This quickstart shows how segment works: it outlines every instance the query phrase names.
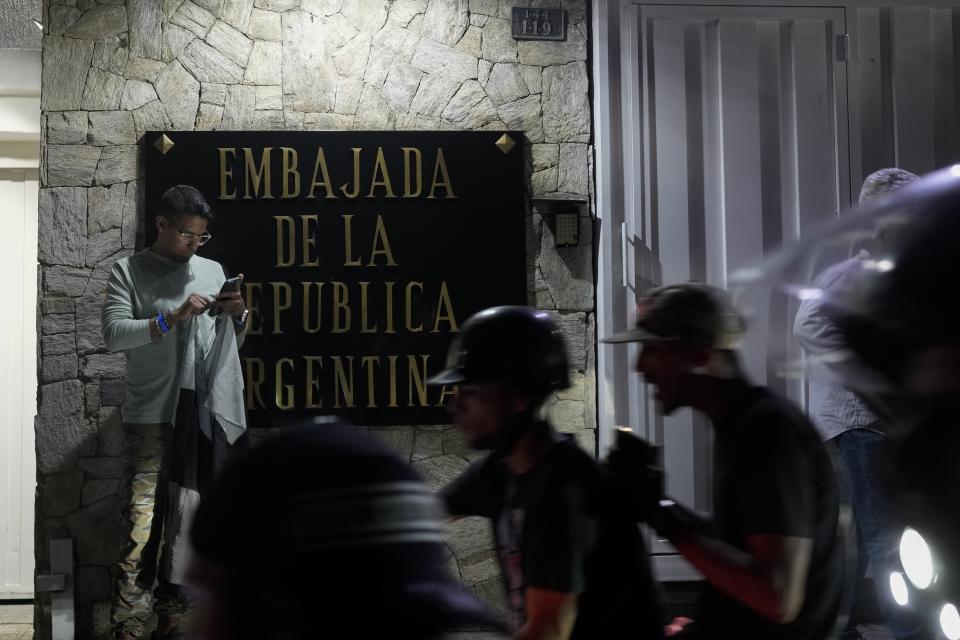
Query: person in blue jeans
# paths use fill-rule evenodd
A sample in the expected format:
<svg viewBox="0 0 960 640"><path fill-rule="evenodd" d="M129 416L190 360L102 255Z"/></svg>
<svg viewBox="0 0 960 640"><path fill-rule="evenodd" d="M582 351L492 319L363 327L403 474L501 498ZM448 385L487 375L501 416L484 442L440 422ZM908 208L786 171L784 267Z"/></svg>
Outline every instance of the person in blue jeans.
<svg viewBox="0 0 960 640"><path fill-rule="evenodd" d="M892 504L876 472L876 463L886 440L884 422L859 395L839 384L838 370L857 366L843 355L849 352L843 334L825 312L825 302L851 289L865 269L875 268L882 260L887 238L897 232L896 223L877 228L872 253L864 249L855 256L825 269L813 282L822 295L802 301L795 320L794 333L814 362L809 382L809 415L824 440L834 445L840 474L849 496L856 524L858 544L856 584L860 584L870 567L881 605L885 608L888 627L898 640L913 640L929 637L920 622L908 609L894 606L887 584L890 573L898 568L896 532L891 522ZM866 178L860 193L860 204L879 198L917 179L915 174L896 168L886 168L873 173ZM855 640L862 637L856 627L858 622L852 614L841 640Z"/></svg>

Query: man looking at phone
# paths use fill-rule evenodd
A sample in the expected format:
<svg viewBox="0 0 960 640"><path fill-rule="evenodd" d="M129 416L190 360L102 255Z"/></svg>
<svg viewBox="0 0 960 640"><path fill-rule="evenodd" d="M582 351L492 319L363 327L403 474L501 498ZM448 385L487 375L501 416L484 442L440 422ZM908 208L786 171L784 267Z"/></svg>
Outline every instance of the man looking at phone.
<svg viewBox="0 0 960 640"><path fill-rule="evenodd" d="M166 519L165 502L174 431L173 425L181 394L184 354L198 352L197 359L210 349L217 333L231 321L239 343L247 328L248 313L238 291L242 275L226 285L224 269L217 262L194 255L211 237L207 230L213 214L203 195L193 186L179 185L169 189L161 196L155 220L157 237L151 246L117 262L112 269L102 313L102 337L108 350L125 352L127 365L126 394L121 413L125 428L125 461L128 475L127 534L123 556L118 566L118 582L112 617L117 639L130 640L141 636L150 617L151 590L157 581L155 611L159 617L155 639L181 638L180 621L189 604L181 589L163 577L158 553ZM229 364L239 366L239 356L231 345Z"/></svg>

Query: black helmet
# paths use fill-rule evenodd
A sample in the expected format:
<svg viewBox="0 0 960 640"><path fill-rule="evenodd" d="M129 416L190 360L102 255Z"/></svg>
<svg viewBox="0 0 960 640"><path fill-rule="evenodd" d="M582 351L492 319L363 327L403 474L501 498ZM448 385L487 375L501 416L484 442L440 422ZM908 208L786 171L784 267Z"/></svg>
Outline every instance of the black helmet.
<svg viewBox="0 0 960 640"><path fill-rule="evenodd" d="M501 306L486 309L475 314L468 319L450 347L445 370L430 379L428 383L436 385L499 381L506 383L512 388L534 395L545 395L551 391L569 387L568 359L562 332L547 312L520 306Z"/></svg>

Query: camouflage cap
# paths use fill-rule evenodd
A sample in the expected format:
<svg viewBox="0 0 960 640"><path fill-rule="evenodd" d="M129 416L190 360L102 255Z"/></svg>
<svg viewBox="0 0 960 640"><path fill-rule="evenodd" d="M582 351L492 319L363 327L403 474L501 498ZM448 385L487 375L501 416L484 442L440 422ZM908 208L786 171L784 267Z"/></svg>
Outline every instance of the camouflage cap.
<svg viewBox="0 0 960 640"><path fill-rule="evenodd" d="M703 345L714 349L729 350L738 348L745 330L745 322L740 314L736 311L723 290L700 283L688 282L653 289L645 295L638 304L635 328L603 338L603 343L620 343L665 340L676 340Z"/></svg>

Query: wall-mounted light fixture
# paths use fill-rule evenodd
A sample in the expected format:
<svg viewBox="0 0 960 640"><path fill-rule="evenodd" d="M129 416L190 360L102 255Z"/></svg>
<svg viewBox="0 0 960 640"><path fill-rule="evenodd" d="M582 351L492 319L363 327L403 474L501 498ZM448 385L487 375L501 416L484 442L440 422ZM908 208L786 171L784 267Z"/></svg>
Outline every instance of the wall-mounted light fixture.
<svg viewBox="0 0 960 640"><path fill-rule="evenodd" d="M569 194L558 193L539 196L531 198L531 204L543 217L545 222L550 226L554 239L554 246L559 248L579 246L580 238L581 212L587 210L588 202L587 197Z"/></svg>

